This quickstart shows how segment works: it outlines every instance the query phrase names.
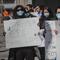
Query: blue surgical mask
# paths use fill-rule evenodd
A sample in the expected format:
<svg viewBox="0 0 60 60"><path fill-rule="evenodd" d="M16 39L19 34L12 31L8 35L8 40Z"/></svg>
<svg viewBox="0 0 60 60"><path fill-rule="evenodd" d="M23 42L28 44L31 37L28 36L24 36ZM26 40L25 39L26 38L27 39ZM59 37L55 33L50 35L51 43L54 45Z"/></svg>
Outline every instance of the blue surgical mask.
<svg viewBox="0 0 60 60"><path fill-rule="evenodd" d="M57 13L56 16L59 20L60 18L60 13Z"/></svg>
<svg viewBox="0 0 60 60"><path fill-rule="evenodd" d="M20 11L22 10L18 11L17 10L17 15L21 16L22 14L23 16L24 11Z"/></svg>

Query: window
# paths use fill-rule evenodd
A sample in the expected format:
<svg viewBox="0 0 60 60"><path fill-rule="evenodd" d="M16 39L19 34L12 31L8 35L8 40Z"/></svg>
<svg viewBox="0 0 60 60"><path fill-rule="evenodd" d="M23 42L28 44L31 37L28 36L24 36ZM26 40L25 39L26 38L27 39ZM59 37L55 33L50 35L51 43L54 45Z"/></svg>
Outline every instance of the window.
<svg viewBox="0 0 60 60"><path fill-rule="evenodd" d="M3 3L7 4L8 3L15 3L16 0L3 0Z"/></svg>

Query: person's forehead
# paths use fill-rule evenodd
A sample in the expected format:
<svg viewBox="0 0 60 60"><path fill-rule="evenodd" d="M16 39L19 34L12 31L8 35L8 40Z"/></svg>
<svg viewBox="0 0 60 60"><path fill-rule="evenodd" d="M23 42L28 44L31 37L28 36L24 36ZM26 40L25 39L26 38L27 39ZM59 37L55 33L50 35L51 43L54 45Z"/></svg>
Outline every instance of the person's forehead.
<svg viewBox="0 0 60 60"><path fill-rule="evenodd" d="M48 12L48 10L46 9L44 9L44 12Z"/></svg>
<svg viewBox="0 0 60 60"><path fill-rule="evenodd" d="M23 8L19 7L17 9L19 10Z"/></svg>
<svg viewBox="0 0 60 60"><path fill-rule="evenodd" d="M57 12L60 12L60 8L59 9L58 7Z"/></svg>

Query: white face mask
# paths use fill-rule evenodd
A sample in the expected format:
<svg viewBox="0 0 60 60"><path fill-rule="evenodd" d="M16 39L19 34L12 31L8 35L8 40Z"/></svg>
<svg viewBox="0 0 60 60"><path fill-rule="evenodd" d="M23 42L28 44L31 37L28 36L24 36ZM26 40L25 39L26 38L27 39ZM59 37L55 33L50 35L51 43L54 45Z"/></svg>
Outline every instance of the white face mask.
<svg viewBox="0 0 60 60"><path fill-rule="evenodd" d="M57 13L56 16L59 20L60 18L60 13Z"/></svg>
<svg viewBox="0 0 60 60"><path fill-rule="evenodd" d="M42 13L34 12L32 13L31 14L38 17L42 16Z"/></svg>
<svg viewBox="0 0 60 60"><path fill-rule="evenodd" d="M37 16L37 12L31 12L32 15Z"/></svg>
<svg viewBox="0 0 60 60"><path fill-rule="evenodd" d="M44 16L47 17L49 16L49 13L44 13Z"/></svg>
<svg viewBox="0 0 60 60"><path fill-rule="evenodd" d="M42 15L42 13L38 13L38 16L41 17Z"/></svg>
<svg viewBox="0 0 60 60"><path fill-rule="evenodd" d="M20 10L21 11L17 11L17 15L21 16L21 14L22 16L24 12Z"/></svg>

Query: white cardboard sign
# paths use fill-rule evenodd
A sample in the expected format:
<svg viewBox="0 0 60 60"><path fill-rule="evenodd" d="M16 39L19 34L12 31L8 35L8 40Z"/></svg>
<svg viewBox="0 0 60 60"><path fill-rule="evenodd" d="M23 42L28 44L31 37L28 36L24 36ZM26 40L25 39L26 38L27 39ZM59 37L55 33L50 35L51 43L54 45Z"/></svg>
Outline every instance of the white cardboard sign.
<svg viewBox="0 0 60 60"><path fill-rule="evenodd" d="M6 21L4 21L4 27L6 34L5 38L6 40L6 48L12 48L17 47L21 47L34 46L40 45L40 39L38 35L37 35L39 31L40 30L38 25L37 25L39 21L39 18L35 17L36 18L30 18L18 19Z"/></svg>

